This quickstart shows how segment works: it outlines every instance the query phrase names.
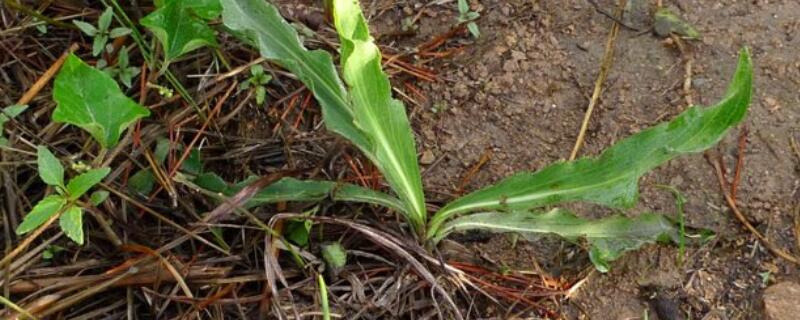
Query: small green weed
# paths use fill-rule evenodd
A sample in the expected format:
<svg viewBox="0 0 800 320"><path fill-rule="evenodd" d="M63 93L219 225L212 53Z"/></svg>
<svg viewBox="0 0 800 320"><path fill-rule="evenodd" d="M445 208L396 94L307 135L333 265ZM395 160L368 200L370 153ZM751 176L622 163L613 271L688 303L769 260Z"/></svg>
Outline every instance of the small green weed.
<svg viewBox="0 0 800 320"><path fill-rule="evenodd" d="M266 86L272 79L271 75L265 73L263 67L260 65L253 65L250 69L251 76L246 80L240 84L240 90L246 90L251 88L255 90L256 99L256 103L259 105L263 104L266 96Z"/></svg>
<svg viewBox="0 0 800 320"><path fill-rule="evenodd" d="M124 27L117 27L109 30L113 17L113 10L109 7L99 17L97 26L78 20L74 20L73 23L85 34L93 38L92 55L97 57L105 49L110 53L112 48L105 48L109 40L127 35L131 33L131 29Z"/></svg>
<svg viewBox="0 0 800 320"><path fill-rule="evenodd" d="M110 75L113 78L117 79L129 89L132 85L132 79L140 73L140 68L129 66L129 61L128 48L122 47L119 51L116 64L109 66L105 59L100 59L97 64L96 67Z"/></svg>
<svg viewBox="0 0 800 320"><path fill-rule="evenodd" d="M458 12L459 10L458 23L461 24L466 24L466 26L471 35L476 39L480 37L480 32L476 22L475 21L480 17L479 13L471 10L467 0L458 0Z"/></svg>
<svg viewBox="0 0 800 320"><path fill-rule="evenodd" d="M20 235L27 233L43 225L55 216L59 216L59 224L61 228L68 237L78 244L84 244L83 219L83 206L91 205L80 201L81 197L93 187L104 179L110 172L110 168L103 168L91 169L76 176L65 184L64 179L64 168L58 159L44 146L40 146L37 151L38 157L38 169L40 178L48 185L55 189L56 194L47 196L38 202L26 216L23 221L16 229L16 233Z"/></svg>

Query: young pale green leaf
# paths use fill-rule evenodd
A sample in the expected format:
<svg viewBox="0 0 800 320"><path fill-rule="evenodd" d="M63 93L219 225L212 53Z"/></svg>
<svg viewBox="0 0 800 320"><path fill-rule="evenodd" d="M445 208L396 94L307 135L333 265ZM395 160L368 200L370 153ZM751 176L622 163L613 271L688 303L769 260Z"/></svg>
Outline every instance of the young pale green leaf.
<svg viewBox="0 0 800 320"><path fill-rule="evenodd" d="M96 27L88 23L82 21L76 20L72 20L73 24L77 26L82 32L91 37L94 37L97 33L98 31Z"/></svg>
<svg viewBox="0 0 800 320"><path fill-rule="evenodd" d="M427 216L419 166L417 161L414 137L406 113L404 105L399 101L392 98L391 87L388 78L382 69L380 51L369 34L368 25L356 0L333 0L334 21L341 41L341 61L345 82L349 85L355 123L369 138L372 143L371 149L367 150L367 154L384 175L389 184L404 202L410 215L409 220L418 232L423 233Z"/></svg>
<svg viewBox="0 0 800 320"><path fill-rule="evenodd" d="M112 29L109 33L109 37L112 38L116 38L124 36L129 34L133 31L131 29L124 27L119 27Z"/></svg>
<svg viewBox="0 0 800 320"><path fill-rule="evenodd" d="M83 209L77 206L71 206L65 211L59 219L59 225L66 235L76 243L80 245L84 244L84 236L82 219L83 215Z"/></svg>
<svg viewBox="0 0 800 320"><path fill-rule="evenodd" d="M27 233L39 227L55 214L66 204L66 199L59 195L50 195L39 201L25 217L22 223L17 228L15 232L19 235Z"/></svg>
<svg viewBox="0 0 800 320"><path fill-rule="evenodd" d="M667 161L682 154L698 152L715 145L730 128L741 122L747 112L751 97L752 67L748 50L743 49L740 55L739 64L725 97L716 105L709 108L691 107L673 120L643 131L619 142L597 157L590 157L570 162L557 163L534 173L521 173L508 178L496 185L473 192L448 204L433 217L429 226L429 236L435 235L441 224L456 214L480 210L521 210L572 201L585 201L620 208L631 207L638 199L638 180L640 176Z"/></svg>
<svg viewBox="0 0 800 320"><path fill-rule="evenodd" d="M53 93L57 106L52 116L53 120L57 122L63 122L75 125L87 131L105 148L113 147L118 141L123 131L135 121L151 114L148 110L124 95L117 83L107 74L89 66L76 56L70 53L56 78Z"/></svg>
<svg viewBox="0 0 800 320"><path fill-rule="evenodd" d="M90 189L98 183L110 173L110 168L103 168L93 169L86 172L75 177L68 182L66 189L70 200L74 200L78 199Z"/></svg>
<svg viewBox="0 0 800 320"><path fill-rule="evenodd" d="M107 32L111 24L113 17L113 9L109 6L104 11L98 19L98 29L102 32Z"/></svg>
<svg viewBox="0 0 800 320"><path fill-rule="evenodd" d="M172 0L163 2L159 8L142 19L139 23L151 31L161 43L164 49L165 60L169 62L193 50L206 46L217 47L217 42L214 32L202 18L210 19L219 14L219 3L214 1Z"/></svg>
<svg viewBox="0 0 800 320"><path fill-rule="evenodd" d="M93 38L92 53L93 56L97 56L101 53L102 53L108 40L108 36L104 34L100 34Z"/></svg>
<svg viewBox="0 0 800 320"><path fill-rule="evenodd" d="M64 168L60 162L49 150L46 146L37 146L37 159L39 175L46 184L59 187L64 187Z"/></svg>
<svg viewBox="0 0 800 320"><path fill-rule="evenodd" d="M555 234L574 242L579 238L585 238L590 246L590 257L596 268L602 272L607 272L609 268L609 262L615 260L628 251L637 249L643 245L649 243L669 241L679 242L679 230L675 224L667 218L661 215L650 213L642 214L634 218L629 218L622 216L614 216L596 220L589 220L578 217L568 211L560 209L554 209L545 213L535 213L523 211L509 212L495 212L471 214L457 218L447 223L434 238L436 242L450 233L469 230L487 230L495 232L511 232L525 235L546 234Z"/></svg>
<svg viewBox="0 0 800 320"><path fill-rule="evenodd" d="M342 40L342 58L345 77L352 90L348 96L337 74L330 55L323 51L309 51L304 48L295 29L282 18L275 7L263 1L255 0L222 0L224 22L226 26L257 47L262 56L280 65L295 74L313 93L322 106L323 116L328 129L345 137L361 149L372 162L376 164L394 190L404 201L408 218L417 230L421 231L426 215L419 171L416 161L413 137L402 104L392 98L388 81L380 68L380 52L369 36L365 21L357 3L350 1L334 1L336 26Z"/></svg>

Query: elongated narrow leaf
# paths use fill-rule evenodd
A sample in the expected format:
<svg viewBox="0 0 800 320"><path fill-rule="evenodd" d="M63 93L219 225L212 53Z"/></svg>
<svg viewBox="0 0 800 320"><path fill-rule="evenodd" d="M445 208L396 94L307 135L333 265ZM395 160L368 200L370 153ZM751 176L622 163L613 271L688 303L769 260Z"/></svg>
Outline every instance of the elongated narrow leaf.
<svg viewBox="0 0 800 320"><path fill-rule="evenodd" d="M17 228L15 232L19 235L29 232L37 228L53 216L62 207L66 204L66 199L59 195L50 195L39 201L25 217L22 223Z"/></svg>
<svg viewBox="0 0 800 320"><path fill-rule="evenodd" d="M52 115L53 120L57 122L63 122L75 125L87 131L105 148L110 148L117 144L122 132L133 122L150 114L149 110L125 96L117 84L109 75L86 64L74 54L70 54L66 60L55 80L53 96L58 105Z"/></svg>
<svg viewBox="0 0 800 320"><path fill-rule="evenodd" d="M79 198L104 178L110 173L110 168L103 168L93 169L77 176L70 180L66 188L70 198L70 200L75 200Z"/></svg>
<svg viewBox="0 0 800 320"><path fill-rule="evenodd" d="M669 123L665 123L643 131L616 144L597 157L584 158L576 161L557 163L534 173L521 173L508 178L496 185L479 190L452 202L439 211L432 220L429 229L429 236L435 234L440 225L455 214L480 210L519 210L572 201L585 201L613 207L624 208L632 206L638 200L638 179L645 173L679 155L702 151L716 144L730 128L741 122L747 112L751 97L752 67L748 51L744 48L741 53L737 70L725 96L717 105L709 108L691 107Z"/></svg>
<svg viewBox="0 0 800 320"><path fill-rule="evenodd" d="M412 216L410 220L418 231L422 231L427 219L422 185L413 134L403 104L399 101L392 98L391 87L388 78L382 69L380 51L370 35L367 23L356 0L333 0L334 21L341 43L341 61L345 82L349 85L355 124L363 130L373 144L368 153L371 159L378 167L394 190L406 204Z"/></svg>
<svg viewBox="0 0 800 320"><path fill-rule="evenodd" d="M555 234L575 242L579 238L585 238L590 246L590 258L599 271L606 273L609 269L609 262L618 258L625 252L637 249L645 244L660 241L679 241L679 230L673 222L661 215L650 213L642 214L634 218L629 218L622 216L614 216L592 221L578 217L568 211L560 209L554 209L545 213L536 213L521 211L507 213L503 212L477 213L457 218L445 224L435 239L437 241L452 232L481 229L496 232L511 232L525 235L538 234Z"/></svg>
<svg viewBox="0 0 800 320"><path fill-rule="evenodd" d="M286 177L266 187L258 192L247 202L246 207L253 207L269 203L298 201L307 202L315 202L330 198L337 201L368 203L386 207L402 213L405 208L399 199L381 192L351 184L342 184L330 181L308 180L302 180ZM194 182L198 187L211 191L221 193L227 196L232 196L251 182L250 178L234 185L229 185L218 176L212 173L206 173L197 177Z"/></svg>
<svg viewBox="0 0 800 320"><path fill-rule="evenodd" d="M337 26L341 26L344 74L352 92L348 94L337 74L329 53L320 50L310 51L304 48L295 30L280 15L275 7L261 0L222 0L224 24L257 47L262 56L280 65L295 74L314 94L321 105L326 128L345 137L362 150L387 178L390 185L405 203L407 215L417 230L421 230L425 217L425 209L419 172L416 162L413 138L402 104L391 98L389 83L380 68L380 53L369 37L363 17L356 3L338 2Z"/></svg>

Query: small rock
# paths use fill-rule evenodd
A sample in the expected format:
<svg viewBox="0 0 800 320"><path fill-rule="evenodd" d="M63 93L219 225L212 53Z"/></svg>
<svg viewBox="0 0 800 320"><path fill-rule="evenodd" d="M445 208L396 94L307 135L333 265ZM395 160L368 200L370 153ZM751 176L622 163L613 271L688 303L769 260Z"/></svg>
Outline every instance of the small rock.
<svg viewBox="0 0 800 320"><path fill-rule="evenodd" d="M422 154L420 158L420 163L424 165L428 165L432 164L435 160L435 156L432 151L428 150L427 150L422 153Z"/></svg>
<svg viewBox="0 0 800 320"><path fill-rule="evenodd" d="M798 303L798 297L800 297L800 284L793 282L781 282L766 289L763 296L766 316L767 320L788 320L797 319L797 315L800 314L800 303Z"/></svg>

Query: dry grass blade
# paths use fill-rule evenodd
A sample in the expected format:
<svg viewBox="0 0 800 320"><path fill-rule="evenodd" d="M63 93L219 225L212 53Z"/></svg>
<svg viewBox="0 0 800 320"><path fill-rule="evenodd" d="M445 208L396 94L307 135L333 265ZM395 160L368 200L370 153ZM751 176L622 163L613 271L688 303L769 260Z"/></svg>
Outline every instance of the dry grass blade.
<svg viewBox="0 0 800 320"><path fill-rule="evenodd" d="M617 19L613 19L613 22L607 38L605 50L603 58L601 62L600 70L598 74L590 101L583 119L579 133L572 151L568 160L574 160L577 156L583 144L586 132L593 112L599 100L603 85L606 79L613 62L614 48L617 36L620 28L620 24ZM627 0L620 0L618 5L617 16L622 17Z"/></svg>
<svg viewBox="0 0 800 320"><path fill-rule="evenodd" d="M365 225L353 221L328 217L309 217L299 214L286 214L277 214L271 219L270 224L274 224L277 220L297 218L309 219L319 223L341 225L352 229L362 234L378 245L397 255L407 263L415 273L424 279L447 303L451 309L452 316L457 319L464 319L458 307L452 299L452 295L441 287L433 273L420 262L407 248L407 241L402 241L394 236Z"/></svg>

